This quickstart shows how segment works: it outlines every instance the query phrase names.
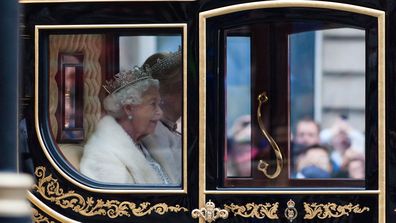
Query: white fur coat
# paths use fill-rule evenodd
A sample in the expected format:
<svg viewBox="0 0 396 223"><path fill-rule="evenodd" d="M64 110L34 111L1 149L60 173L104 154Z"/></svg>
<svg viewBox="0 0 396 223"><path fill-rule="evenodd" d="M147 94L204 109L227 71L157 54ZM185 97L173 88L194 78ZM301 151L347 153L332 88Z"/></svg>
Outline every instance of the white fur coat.
<svg viewBox="0 0 396 223"><path fill-rule="evenodd" d="M135 144L130 137L116 121L112 116L104 116L99 122L95 131L89 139L84 148L84 152L81 160L80 167L81 173L95 180L102 182L132 184L161 184L163 183L160 177L150 165L146 159L143 153Z"/></svg>

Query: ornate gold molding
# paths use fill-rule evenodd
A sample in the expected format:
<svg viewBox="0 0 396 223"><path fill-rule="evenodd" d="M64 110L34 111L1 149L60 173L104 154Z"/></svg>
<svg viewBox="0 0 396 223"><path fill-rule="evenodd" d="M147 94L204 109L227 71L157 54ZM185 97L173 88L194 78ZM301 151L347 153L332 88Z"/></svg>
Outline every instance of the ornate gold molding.
<svg viewBox="0 0 396 223"><path fill-rule="evenodd" d="M366 211L370 211L370 207L362 207L361 208L359 204L354 205L350 203L346 205L338 205L334 203L321 204L313 203L308 203L304 202L304 205L305 213L304 219L314 219L315 217L320 219L331 218L336 218L340 217L344 215L349 216L350 213L354 213L358 214L362 213Z"/></svg>
<svg viewBox="0 0 396 223"><path fill-rule="evenodd" d="M32 221L35 223L55 223L54 221L50 220L49 219L49 218L41 214L37 209L33 208L32 209Z"/></svg>
<svg viewBox="0 0 396 223"><path fill-rule="evenodd" d="M279 219L278 215L277 215L279 203L277 202L272 204L270 203L261 204L257 204L253 203L248 203L242 206L233 204L233 203L229 205L225 204L223 208L234 214L234 216L238 216L237 215L247 218L249 217L252 218L262 219L266 217L270 219Z"/></svg>
<svg viewBox="0 0 396 223"><path fill-rule="evenodd" d="M188 209L179 205L171 206L164 203L152 204L149 202L145 202L138 204L128 201L108 200L96 199L92 197L88 197L86 198L72 190L66 192L62 189L57 180L52 177L52 174L46 175L46 167L40 166L35 169L35 174L38 178L37 183L33 186L33 190L37 192L45 199L65 209L70 209L84 216L95 216L97 215L106 216L110 218L115 218L123 216L135 216L140 217L154 213L161 215L170 212L187 212Z"/></svg>

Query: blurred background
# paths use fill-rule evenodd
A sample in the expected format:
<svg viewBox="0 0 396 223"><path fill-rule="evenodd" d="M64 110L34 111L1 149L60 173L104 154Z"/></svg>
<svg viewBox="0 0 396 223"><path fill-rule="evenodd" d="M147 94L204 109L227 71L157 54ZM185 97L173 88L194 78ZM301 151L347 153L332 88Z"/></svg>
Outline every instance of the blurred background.
<svg viewBox="0 0 396 223"><path fill-rule="evenodd" d="M290 120L289 136L290 144L289 156L290 174L290 178L348 178L365 179L365 94L366 56L365 31L352 28L336 28L324 30L293 33L288 36L288 64ZM227 36L226 96L227 100L226 106L227 144L227 176L251 177L252 161L258 153L252 142L252 127L250 117L252 113L252 102L257 99L252 93L251 39L246 36ZM288 93L278 91L279 94Z"/></svg>
<svg viewBox="0 0 396 223"><path fill-rule="evenodd" d="M119 56L120 60L119 62L120 66L120 70L125 70L133 68L134 65L141 66L148 57L155 53L160 52L173 52L177 51L182 42L182 38L181 35L168 35L164 36L158 35L152 36L120 36L119 41Z"/></svg>

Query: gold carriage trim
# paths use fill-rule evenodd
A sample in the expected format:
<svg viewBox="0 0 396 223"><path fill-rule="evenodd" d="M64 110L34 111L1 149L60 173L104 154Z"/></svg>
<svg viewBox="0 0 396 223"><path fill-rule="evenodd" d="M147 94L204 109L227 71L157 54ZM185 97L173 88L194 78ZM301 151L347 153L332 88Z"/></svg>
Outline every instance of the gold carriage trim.
<svg viewBox="0 0 396 223"><path fill-rule="evenodd" d="M236 216L238 215L247 218L249 217L252 218L262 219L266 217L270 219L279 219L278 215L277 215L279 203L277 202L272 204L270 203L261 204L257 204L253 203L248 203L242 206L231 203L230 205L225 204L224 209L230 212L231 214L231 212Z"/></svg>
<svg viewBox="0 0 396 223"><path fill-rule="evenodd" d="M188 209L179 205L170 206L165 203L158 203L153 205L149 202L143 202L139 204L127 201L109 200L95 199L92 197L85 197L71 190L66 192L60 186L56 179L52 178L52 174L46 175L46 167L40 166L35 169L35 174L38 178L37 183L33 186L33 190L37 192L45 199L65 209L70 209L84 216L95 216L97 215L106 216L112 219L123 216L132 216L140 217L154 213L161 215L170 212L187 212Z"/></svg>
<svg viewBox="0 0 396 223"><path fill-rule="evenodd" d="M54 221L50 220L49 219L49 218L41 214L37 209L33 208L32 209L32 221L35 223L55 223Z"/></svg>
<svg viewBox="0 0 396 223"><path fill-rule="evenodd" d="M366 211L370 211L370 207L360 207L360 204L352 205L354 204L350 203L346 205L338 205L334 203L321 204L313 203L308 203L304 202L304 205L305 213L304 219L313 219L316 217L320 219L331 218L338 218L345 215L347 216L351 213L359 214L364 212Z"/></svg>

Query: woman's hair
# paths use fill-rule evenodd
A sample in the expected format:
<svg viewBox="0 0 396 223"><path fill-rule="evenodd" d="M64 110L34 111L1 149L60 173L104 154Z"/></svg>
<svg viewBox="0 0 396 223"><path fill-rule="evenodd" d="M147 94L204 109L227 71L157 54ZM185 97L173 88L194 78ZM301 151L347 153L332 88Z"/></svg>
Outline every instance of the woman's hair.
<svg viewBox="0 0 396 223"><path fill-rule="evenodd" d="M103 102L104 108L108 113L110 115L116 118L121 117L124 113L122 106L129 104L141 104L142 100L143 93L151 87L159 88L159 81L155 79L151 78L139 81L120 90L114 93L110 94L105 98Z"/></svg>
<svg viewBox="0 0 396 223"><path fill-rule="evenodd" d="M156 53L147 58L142 67L149 67L153 69L151 74L153 78L158 79L161 84L161 91L165 93L173 93L179 91L182 85L181 70L182 70L181 63L181 54L180 50L175 52L165 53Z"/></svg>

